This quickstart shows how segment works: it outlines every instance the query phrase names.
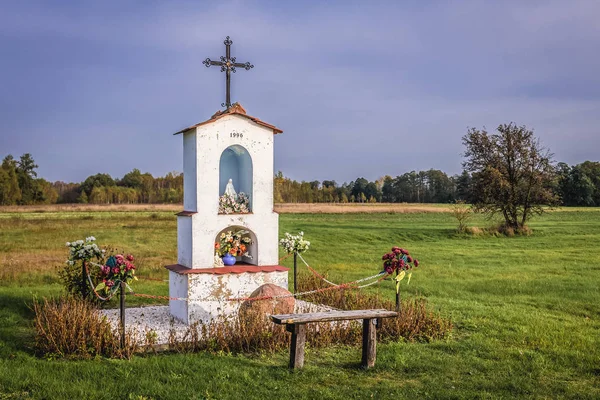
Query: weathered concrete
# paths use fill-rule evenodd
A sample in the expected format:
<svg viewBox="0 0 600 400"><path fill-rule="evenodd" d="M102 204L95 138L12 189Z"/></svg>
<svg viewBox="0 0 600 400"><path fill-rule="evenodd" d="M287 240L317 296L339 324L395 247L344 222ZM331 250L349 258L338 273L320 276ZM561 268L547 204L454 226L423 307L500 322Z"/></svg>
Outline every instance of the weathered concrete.
<svg viewBox="0 0 600 400"><path fill-rule="evenodd" d="M261 121L237 114L229 114L205 124L201 124L183 132L184 196L184 213L178 214L178 264L191 269L204 269L213 267L215 253L214 244L221 232L228 230L248 230L253 242L248 249L252 258L241 257L238 261L259 266L278 265L278 214L273 211L273 185L274 129ZM170 270L170 297L186 298L188 302L181 300L170 300L171 315L187 324L199 321L208 321L218 316L228 316L238 312L240 303L227 300L233 297L246 297L263 284L272 283L286 289L288 288L288 273L281 271L222 274L182 274ZM251 214L218 214L221 187L231 176L220 177L223 170L225 174L234 174L240 182L233 182L237 189L242 187L251 200ZM231 164L221 167L221 156L228 151L228 159L232 159L231 151L243 154L244 162Z"/></svg>

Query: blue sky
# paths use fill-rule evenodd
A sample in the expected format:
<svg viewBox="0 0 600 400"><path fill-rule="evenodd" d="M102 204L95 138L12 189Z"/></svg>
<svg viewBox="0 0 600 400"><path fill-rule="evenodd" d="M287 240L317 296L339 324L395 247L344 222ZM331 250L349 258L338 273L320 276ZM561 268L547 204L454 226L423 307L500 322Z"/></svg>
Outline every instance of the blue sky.
<svg viewBox="0 0 600 400"><path fill-rule="evenodd" d="M362 176L372 180L385 174L398 175L408 171L434 168L457 174L461 170L462 137L470 127L494 129L498 124L512 121L529 126L559 160L572 164L588 160L599 161L600 137L600 2L594 1L368 1L29 1L0 1L0 156L30 152L40 166L39 175L50 180L81 181L91 174L104 171L118 178L134 168L157 175L182 170L182 137L170 135L182 128L209 118L224 100L224 75L216 68L206 69L201 63L207 56L215 60L224 53L223 38L229 34L233 40L232 53L240 61L251 61L256 68L233 74L232 101L239 101L249 113L285 130L276 137L275 168L298 180L334 179L341 183Z"/></svg>

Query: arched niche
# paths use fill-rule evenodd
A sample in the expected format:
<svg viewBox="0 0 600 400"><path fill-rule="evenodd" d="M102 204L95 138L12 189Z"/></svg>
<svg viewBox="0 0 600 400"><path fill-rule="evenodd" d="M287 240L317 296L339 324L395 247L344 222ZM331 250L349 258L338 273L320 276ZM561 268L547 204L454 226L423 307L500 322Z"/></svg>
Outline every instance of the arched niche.
<svg viewBox="0 0 600 400"><path fill-rule="evenodd" d="M219 169L219 196L224 194L229 179L232 179L234 187L237 193L243 192L249 197L249 209L252 210L253 190L253 165L251 157L247 150L243 146L237 145L232 145L225 149L221 155Z"/></svg>
<svg viewBox="0 0 600 400"><path fill-rule="evenodd" d="M228 226L220 231L216 236L214 242L217 243L222 233L229 231L237 232L240 231L246 231L247 233L243 235L251 238L252 242L247 248L247 252L249 253L251 257L240 256L236 257L237 261L237 264L258 265L258 243L257 238L254 232L247 228L242 226Z"/></svg>

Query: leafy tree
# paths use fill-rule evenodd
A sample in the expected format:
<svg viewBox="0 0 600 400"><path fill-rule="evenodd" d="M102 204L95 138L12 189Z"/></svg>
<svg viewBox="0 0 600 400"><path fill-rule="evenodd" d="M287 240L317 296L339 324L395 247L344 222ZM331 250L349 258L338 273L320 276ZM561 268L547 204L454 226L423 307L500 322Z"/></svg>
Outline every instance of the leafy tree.
<svg viewBox="0 0 600 400"><path fill-rule="evenodd" d="M80 188L82 192L86 192L86 197L89 198L94 188L97 187L115 186L116 184L113 178L109 174L100 173L90 176L82 183Z"/></svg>
<svg viewBox="0 0 600 400"><path fill-rule="evenodd" d="M392 177L388 175L387 175L383 178L382 195L382 201L385 202L391 203L395 201L395 198L393 188L393 183L394 181Z"/></svg>
<svg viewBox="0 0 600 400"><path fill-rule="evenodd" d="M558 184L558 192L564 205L569 206L594 206L594 201L593 196L595 191L595 187L591 179L586 174L580 166L570 167L564 163L559 163L557 171L559 175Z"/></svg>
<svg viewBox="0 0 600 400"><path fill-rule="evenodd" d="M37 172L34 170L39 167L34 161L30 153L26 153L21 156L19 161L16 162L16 169L17 177L21 193L21 198L19 202L21 204L32 204L44 201L43 193L37 181L36 182Z"/></svg>
<svg viewBox="0 0 600 400"><path fill-rule="evenodd" d="M45 204L56 204L58 199L59 195L57 191L51 183L42 178L36 180L39 192L41 193L41 198L39 198L37 202L42 202Z"/></svg>
<svg viewBox="0 0 600 400"><path fill-rule="evenodd" d="M351 193L357 199L361 198L361 193L364 193L369 182L364 177L363 179L362 177L355 180L352 186Z"/></svg>
<svg viewBox="0 0 600 400"><path fill-rule="evenodd" d="M472 184L472 180L471 176L467 170L463 170L461 175L455 177L456 187L456 198L461 201L465 203L472 203L474 200L473 195Z"/></svg>
<svg viewBox="0 0 600 400"><path fill-rule="evenodd" d="M377 200L381 201L381 192L378 188L375 182L370 182L366 185L364 193L366 198L368 199L373 198L377 201Z"/></svg>
<svg viewBox="0 0 600 400"><path fill-rule="evenodd" d="M87 204L89 201L88 197L85 191L82 191L80 196L78 197L77 201L78 203Z"/></svg>
<svg viewBox="0 0 600 400"><path fill-rule="evenodd" d="M499 213L504 217L506 227L518 230L523 227L532 215L544 213L543 206L556 204L557 199L551 189L555 175L550 152L542 146L529 129L511 123L498 126L496 134L489 134L485 129L481 130L471 128L462 140L466 148L463 166L467 171L472 173L473 185L476 196L475 209L493 215Z"/></svg>
<svg viewBox="0 0 600 400"><path fill-rule="evenodd" d="M583 173L590 179L594 186L594 191L592 195L593 200L595 205L598 206L600 205L600 162L585 161L577 166L581 169L582 173Z"/></svg>
<svg viewBox="0 0 600 400"><path fill-rule="evenodd" d="M7 155L3 161L0 170L0 205L13 205L18 203L21 199L21 191L20 189L16 170L17 166L16 162L11 155Z"/></svg>

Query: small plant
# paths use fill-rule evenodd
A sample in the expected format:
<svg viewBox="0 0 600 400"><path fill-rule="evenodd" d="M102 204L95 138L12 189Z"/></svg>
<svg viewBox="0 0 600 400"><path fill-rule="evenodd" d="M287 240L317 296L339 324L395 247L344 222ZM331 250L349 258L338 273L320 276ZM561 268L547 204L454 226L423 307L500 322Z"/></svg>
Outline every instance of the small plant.
<svg viewBox="0 0 600 400"><path fill-rule="evenodd" d="M242 230L238 231L229 231L221 233L218 240L215 244L215 250L219 256L223 256L228 253L234 256L244 256L249 258L253 258L248 251L248 247L253 243L251 238L248 235L250 231Z"/></svg>
<svg viewBox="0 0 600 400"><path fill-rule="evenodd" d="M219 202L219 214L230 214L235 213L244 214L250 212L249 203L249 197L243 192L239 192L236 196L232 196L228 194L220 195Z"/></svg>
<svg viewBox="0 0 600 400"><path fill-rule="evenodd" d="M302 253L308 250L310 246L310 242L304 239L304 232L300 231L297 235L292 235L286 232L284 236L285 237L280 240L280 244L288 254L296 253L297 254Z"/></svg>
<svg viewBox="0 0 600 400"><path fill-rule="evenodd" d="M455 217L459 224L457 229L459 233L463 233L467 231L467 227L466 223L472 216L473 212L471 207L467 205L464 200L457 200L455 204L452 207L452 213L454 217Z"/></svg>
<svg viewBox="0 0 600 400"><path fill-rule="evenodd" d="M87 359L97 356L104 356L114 358L130 358L139 345L131 333L126 334L126 347L121 349L119 333L113 329L105 317L101 315L97 308L88 302L70 296L52 300L44 299L40 302L33 302L35 334L35 347L38 352L48 357L55 356L68 358Z"/></svg>

